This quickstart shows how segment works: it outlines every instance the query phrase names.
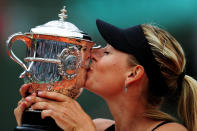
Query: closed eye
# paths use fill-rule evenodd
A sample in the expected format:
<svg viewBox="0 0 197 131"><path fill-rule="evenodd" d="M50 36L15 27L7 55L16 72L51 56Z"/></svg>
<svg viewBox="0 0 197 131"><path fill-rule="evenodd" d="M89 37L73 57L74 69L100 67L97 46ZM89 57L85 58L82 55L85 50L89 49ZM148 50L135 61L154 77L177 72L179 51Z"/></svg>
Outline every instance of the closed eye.
<svg viewBox="0 0 197 131"><path fill-rule="evenodd" d="M106 51L103 53L108 54L111 52Z"/></svg>

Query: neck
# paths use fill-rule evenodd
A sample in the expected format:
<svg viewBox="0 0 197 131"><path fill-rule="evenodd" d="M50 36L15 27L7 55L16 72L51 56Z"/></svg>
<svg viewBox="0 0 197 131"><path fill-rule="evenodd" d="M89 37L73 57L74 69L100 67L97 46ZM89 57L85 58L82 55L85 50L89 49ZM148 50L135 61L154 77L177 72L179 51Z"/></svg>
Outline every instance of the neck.
<svg viewBox="0 0 197 131"><path fill-rule="evenodd" d="M146 99L142 96L138 96L138 97L130 95L129 94L131 93L127 92L128 93L123 92L122 93L114 97L108 98L110 99L105 99L114 118L116 125L116 130L119 131L130 131L132 128L132 131L144 131L150 128L150 123L153 122L153 121L148 118L144 116L144 114L146 110Z"/></svg>

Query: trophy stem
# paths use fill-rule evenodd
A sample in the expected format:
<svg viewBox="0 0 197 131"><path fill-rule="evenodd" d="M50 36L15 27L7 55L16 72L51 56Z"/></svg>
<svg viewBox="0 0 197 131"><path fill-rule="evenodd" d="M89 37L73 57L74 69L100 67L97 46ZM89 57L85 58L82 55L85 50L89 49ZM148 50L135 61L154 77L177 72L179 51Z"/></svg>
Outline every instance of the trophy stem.
<svg viewBox="0 0 197 131"><path fill-rule="evenodd" d="M54 120L50 117L47 117L44 119L41 118L41 111L35 110L28 110L24 111L22 118L22 124L21 126L17 126L14 130L15 131L62 131L62 129L58 127Z"/></svg>

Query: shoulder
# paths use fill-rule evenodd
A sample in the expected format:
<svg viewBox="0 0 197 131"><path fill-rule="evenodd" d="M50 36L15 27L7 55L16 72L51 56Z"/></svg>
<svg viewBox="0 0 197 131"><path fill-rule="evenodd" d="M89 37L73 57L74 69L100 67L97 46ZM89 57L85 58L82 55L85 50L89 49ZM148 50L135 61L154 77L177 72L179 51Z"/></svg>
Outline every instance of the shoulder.
<svg viewBox="0 0 197 131"><path fill-rule="evenodd" d="M97 131L104 131L109 127L114 124L115 124L115 121L109 119L97 118L98 119L94 119L93 121L96 127Z"/></svg>
<svg viewBox="0 0 197 131"><path fill-rule="evenodd" d="M181 131L188 131L184 126L178 123L174 122L170 123L168 123L161 126L156 129L158 131L176 131L174 130Z"/></svg>

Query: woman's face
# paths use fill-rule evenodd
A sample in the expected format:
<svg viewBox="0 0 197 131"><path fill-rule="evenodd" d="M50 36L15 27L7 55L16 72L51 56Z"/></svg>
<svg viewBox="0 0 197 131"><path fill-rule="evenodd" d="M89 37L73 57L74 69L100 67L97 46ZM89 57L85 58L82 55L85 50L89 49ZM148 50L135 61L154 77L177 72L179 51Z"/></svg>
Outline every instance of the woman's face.
<svg viewBox="0 0 197 131"><path fill-rule="evenodd" d="M108 45L104 48L98 49L93 50L91 55L92 63L89 70L87 75L86 88L98 95L103 96L110 96L115 95L124 91L124 88L125 80L128 74L128 72L130 69L129 65L128 64L128 59L129 55L125 53L119 51L113 48L112 46Z"/></svg>

